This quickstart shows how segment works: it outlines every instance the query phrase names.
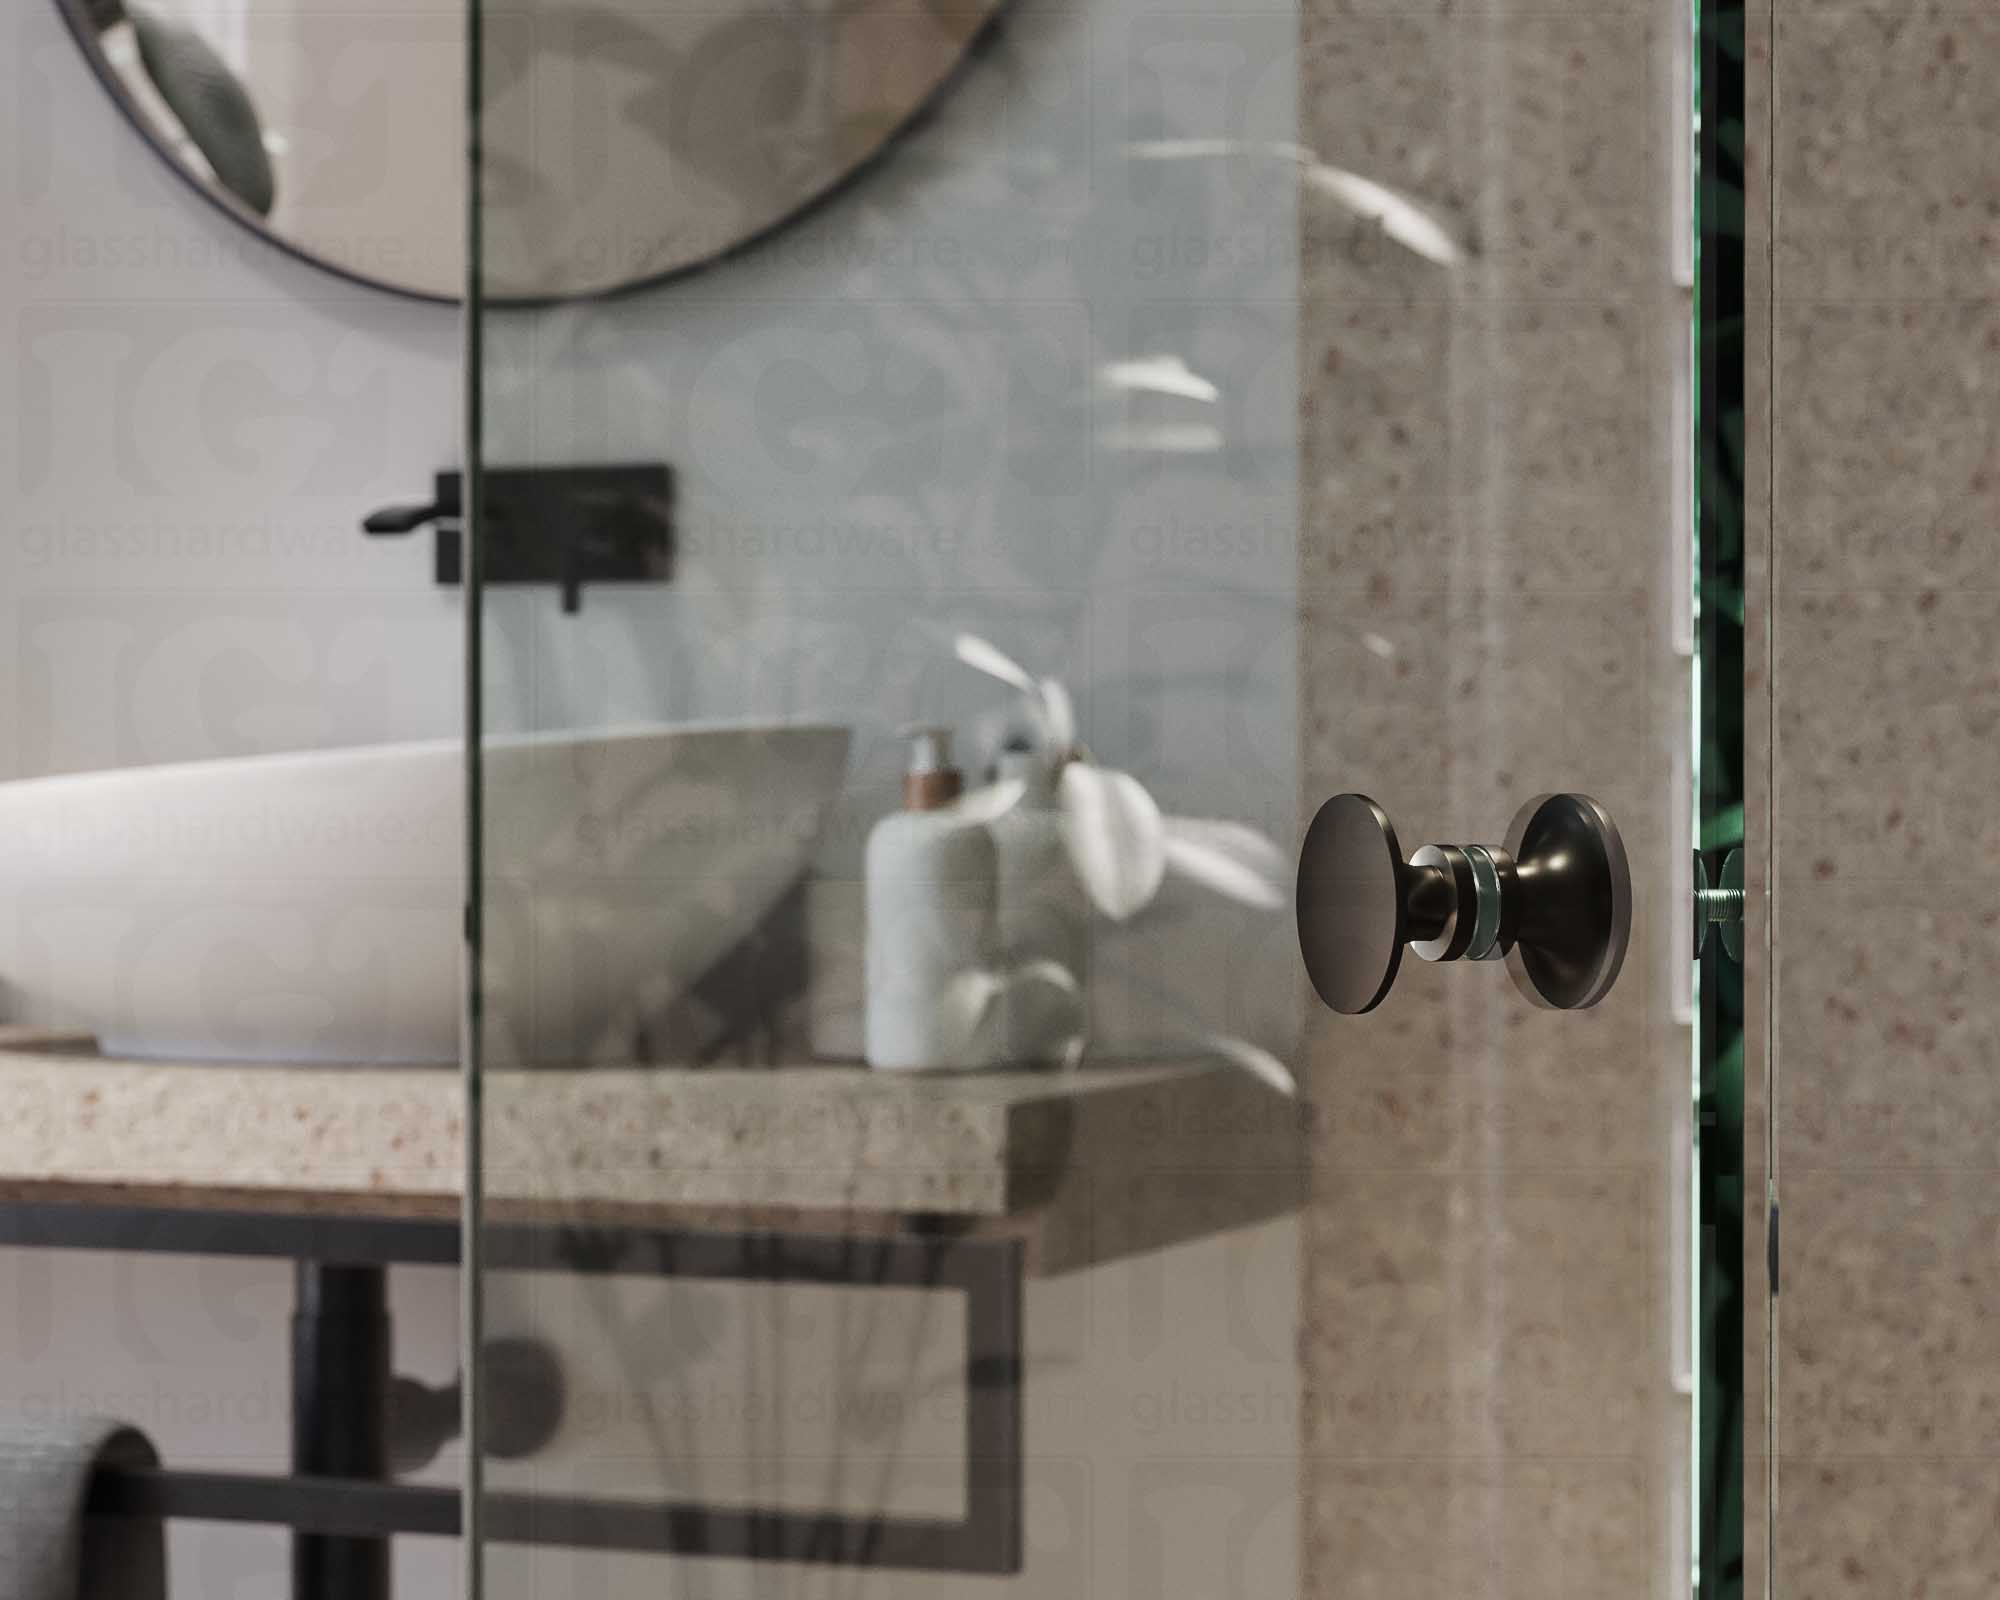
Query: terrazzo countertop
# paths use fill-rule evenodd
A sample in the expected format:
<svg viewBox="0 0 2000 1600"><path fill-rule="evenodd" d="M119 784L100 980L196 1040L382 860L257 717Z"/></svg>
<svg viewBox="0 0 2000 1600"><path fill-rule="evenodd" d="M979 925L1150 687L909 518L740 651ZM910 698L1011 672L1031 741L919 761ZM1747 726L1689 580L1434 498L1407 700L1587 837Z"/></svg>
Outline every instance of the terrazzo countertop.
<svg viewBox="0 0 2000 1600"><path fill-rule="evenodd" d="M840 1064L746 1069L609 1068L488 1074L484 1190L491 1215L872 1232L945 1225L1024 1238L1033 1271L1056 1272L1250 1223L1295 1209L1303 1186L1299 1108L1230 1065L1209 1059L959 1075L892 1075ZM0 1198L15 1201L438 1216L456 1211L464 1156L463 1098L456 1068L143 1063L100 1056L83 1037L0 1032Z"/></svg>

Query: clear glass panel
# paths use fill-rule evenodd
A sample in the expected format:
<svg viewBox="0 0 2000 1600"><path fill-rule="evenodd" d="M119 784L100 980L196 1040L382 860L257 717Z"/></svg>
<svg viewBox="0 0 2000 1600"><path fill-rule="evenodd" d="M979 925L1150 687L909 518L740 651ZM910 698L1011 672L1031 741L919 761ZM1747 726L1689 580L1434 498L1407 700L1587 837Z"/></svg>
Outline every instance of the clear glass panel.
<svg viewBox="0 0 2000 1600"><path fill-rule="evenodd" d="M1138 4L597 9L503 0L478 7L472 519L476 806L471 1330L486 1447L475 1569L492 1593L756 1590L1142 1594L1685 1595L1695 1579L1701 1389L1691 1066L1701 1028L1690 967L1695 757L1687 50L1691 15ZM1394 824L1393 931L1417 938L1435 885L1458 896L1430 954L1516 945L1512 962L1407 958L1370 1015L1334 1015L1303 984L1293 878L1308 822L1335 793L1366 793ZM1567 938L1546 897L1574 859L1513 825L1549 793L1589 794L1614 821L1630 871L1629 948L1610 994L1588 1010L1537 1008L1530 956ZM1428 843L1491 849L1492 889L1463 853L1404 864ZM1341 961L1375 949L1336 916Z"/></svg>

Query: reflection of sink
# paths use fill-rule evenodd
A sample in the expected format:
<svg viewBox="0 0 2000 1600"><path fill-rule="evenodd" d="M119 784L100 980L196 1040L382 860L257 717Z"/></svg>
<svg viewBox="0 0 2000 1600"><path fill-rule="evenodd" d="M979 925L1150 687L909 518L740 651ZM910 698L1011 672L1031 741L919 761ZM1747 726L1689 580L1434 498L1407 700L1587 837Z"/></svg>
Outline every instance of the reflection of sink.
<svg viewBox="0 0 2000 1600"><path fill-rule="evenodd" d="M0 784L0 1019L88 1027L113 1051L149 1055L332 1061L443 1061L458 1054L465 782L462 746L441 741L167 766ZM560 1062L629 1052L634 1022L678 993L746 935L804 870L844 778L848 731L825 725L697 725L490 740L484 758L488 1060Z"/></svg>

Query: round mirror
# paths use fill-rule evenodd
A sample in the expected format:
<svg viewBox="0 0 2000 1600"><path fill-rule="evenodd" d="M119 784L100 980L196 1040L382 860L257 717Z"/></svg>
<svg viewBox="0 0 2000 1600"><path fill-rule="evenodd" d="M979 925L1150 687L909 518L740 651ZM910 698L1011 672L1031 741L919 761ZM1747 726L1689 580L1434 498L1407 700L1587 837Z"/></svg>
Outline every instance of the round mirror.
<svg viewBox="0 0 2000 1600"><path fill-rule="evenodd" d="M491 300L537 301L599 295L675 276L733 253L797 218L872 160L946 85L1003 0L707 0L695 7L650 0L509 0L483 9L484 289ZM211 201L287 250L355 279L430 299L458 299L465 285L466 0L404 0L395 7L357 7L352 0L57 0L98 74L139 131Z"/></svg>

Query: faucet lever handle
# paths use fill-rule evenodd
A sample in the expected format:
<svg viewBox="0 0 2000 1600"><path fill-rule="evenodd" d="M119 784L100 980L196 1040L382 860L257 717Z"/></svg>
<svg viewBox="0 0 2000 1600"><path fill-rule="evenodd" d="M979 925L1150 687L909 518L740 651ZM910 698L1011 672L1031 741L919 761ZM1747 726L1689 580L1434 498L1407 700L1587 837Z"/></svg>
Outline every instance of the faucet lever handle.
<svg viewBox="0 0 2000 1600"><path fill-rule="evenodd" d="M369 514L362 523L364 532L371 536L396 536L405 535L424 525L448 516L456 516L456 508L447 508L440 500L424 505L406 505L386 507Z"/></svg>

